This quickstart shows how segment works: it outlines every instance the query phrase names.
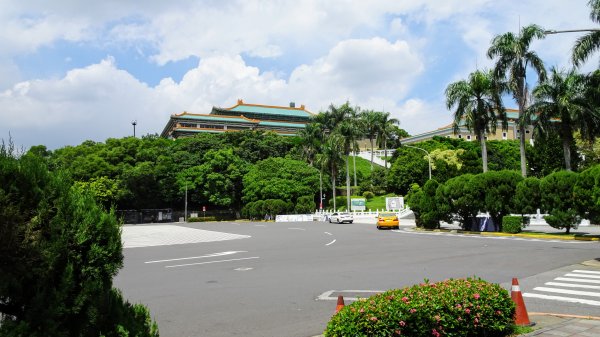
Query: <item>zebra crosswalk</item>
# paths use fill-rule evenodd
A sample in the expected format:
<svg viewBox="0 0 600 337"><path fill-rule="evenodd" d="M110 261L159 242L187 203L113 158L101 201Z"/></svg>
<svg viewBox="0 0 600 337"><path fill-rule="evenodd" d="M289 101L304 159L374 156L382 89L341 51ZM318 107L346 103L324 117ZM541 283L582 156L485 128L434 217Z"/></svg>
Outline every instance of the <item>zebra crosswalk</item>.
<svg viewBox="0 0 600 337"><path fill-rule="evenodd" d="M242 235L220 232L203 230L181 226L169 225L154 225L150 226L124 226L122 229L122 236L123 248L131 248L157 246L207 242L221 241L248 238L251 236L246 235Z"/></svg>
<svg viewBox="0 0 600 337"><path fill-rule="evenodd" d="M544 284L544 286L534 287L531 292L526 292L522 294L525 297L542 299L573 303L583 304L593 306L600 306L600 271L586 270L578 269L567 273L562 276L554 278L554 280Z"/></svg>

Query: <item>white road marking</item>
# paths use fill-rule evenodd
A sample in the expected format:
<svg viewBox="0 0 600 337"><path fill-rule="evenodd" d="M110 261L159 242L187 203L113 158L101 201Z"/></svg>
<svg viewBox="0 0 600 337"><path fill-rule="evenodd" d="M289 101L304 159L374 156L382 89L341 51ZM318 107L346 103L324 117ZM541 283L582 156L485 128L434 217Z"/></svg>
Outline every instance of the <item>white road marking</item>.
<svg viewBox="0 0 600 337"><path fill-rule="evenodd" d="M543 291L547 292L565 294L576 295L580 295L596 297L600 297L600 293L583 291L571 290L554 288L540 287L536 287L532 289L535 291Z"/></svg>
<svg viewBox="0 0 600 337"><path fill-rule="evenodd" d="M230 255L238 253L245 253L248 251L229 251L225 252L217 253L203 255L201 256L189 257L170 259L160 260L150 261L144 262L147 264L164 262L177 261L182 260L197 259L204 258L221 256Z"/></svg>
<svg viewBox="0 0 600 337"><path fill-rule="evenodd" d="M260 257L249 257L247 258L231 259L227 260L223 260L211 261L195 263L187 264L175 265L165 266L165 268L171 268L189 266L198 265L209 264L226 262L237 261L254 259L258 259Z"/></svg>
<svg viewBox="0 0 600 337"><path fill-rule="evenodd" d="M336 239L334 239L334 240L327 244L325 245L328 246L336 242Z"/></svg>
<svg viewBox="0 0 600 337"><path fill-rule="evenodd" d="M331 290L323 293L316 298L316 300L337 300L337 296L333 297L334 296L330 296L335 292L340 293L366 293L375 294L382 293L385 291L375 290ZM348 300L355 301L359 299L355 297L348 297L344 296L344 300Z"/></svg>
<svg viewBox="0 0 600 337"><path fill-rule="evenodd" d="M123 226L121 238L123 243L123 248L132 248L182 244L211 242L249 238L252 236L212 231L173 225L151 225L149 226Z"/></svg>
<svg viewBox="0 0 600 337"><path fill-rule="evenodd" d="M266 225L254 225L257 227L266 227Z"/></svg>
<svg viewBox="0 0 600 337"><path fill-rule="evenodd" d="M569 273L564 276L576 277L585 278L600 279L600 275L594 275L576 274Z"/></svg>
<svg viewBox="0 0 600 337"><path fill-rule="evenodd" d="M328 232L323 232L326 234L331 236L332 234Z"/></svg>
<svg viewBox="0 0 600 337"><path fill-rule="evenodd" d="M600 301L589 300L583 299L566 297L558 296L552 296L539 294L527 293L522 293L523 297L537 298L551 300L555 300L565 302L586 304L596 306L600 306Z"/></svg>
<svg viewBox="0 0 600 337"><path fill-rule="evenodd" d="M245 268L239 268L233 269L236 271L248 271L253 269L254 268L247 267Z"/></svg>
<svg viewBox="0 0 600 337"><path fill-rule="evenodd" d="M290 230L299 230L304 231L307 229L301 228L287 228Z"/></svg>
<svg viewBox="0 0 600 337"><path fill-rule="evenodd" d="M576 282L585 283L600 284L600 280L596 280L582 279L570 278L558 277L554 279L560 281L565 281Z"/></svg>
<svg viewBox="0 0 600 337"><path fill-rule="evenodd" d="M545 285L554 286L558 286L570 288L576 288L595 289L600 289L600 286L589 285L581 284L564 283L554 282L546 282Z"/></svg>
<svg viewBox="0 0 600 337"><path fill-rule="evenodd" d="M596 274L600 275L600 271L581 270L573 270L574 273L595 274Z"/></svg>

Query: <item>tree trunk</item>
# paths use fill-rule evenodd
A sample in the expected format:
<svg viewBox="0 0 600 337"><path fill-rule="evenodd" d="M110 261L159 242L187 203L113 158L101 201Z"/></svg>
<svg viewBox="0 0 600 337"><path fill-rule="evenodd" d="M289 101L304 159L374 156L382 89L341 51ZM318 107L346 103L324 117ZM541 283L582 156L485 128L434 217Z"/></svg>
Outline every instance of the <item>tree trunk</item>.
<svg viewBox="0 0 600 337"><path fill-rule="evenodd" d="M480 131L478 136L479 136L480 143L481 147L482 155L483 171L484 173L488 171L488 162L487 149L486 144L485 135L483 131Z"/></svg>
<svg viewBox="0 0 600 337"><path fill-rule="evenodd" d="M353 155L353 160L354 176L354 185L352 186L357 186L357 179L356 166L356 162L355 157L356 159L356 152L354 156Z"/></svg>
<svg viewBox="0 0 600 337"><path fill-rule="evenodd" d="M346 180L347 198L347 211L350 211L350 184L349 165L349 154L346 159Z"/></svg>
<svg viewBox="0 0 600 337"><path fill-rule="evenodd" d="M373 167L374 153L373 154L374 148L373 139L371 136L370 140L371 150L371 172L373 171Z"/></svg>
<svg viewBox="0 0 600 337"><path fill-rule="evenodd" d="M527 177L527 169L525 143L525 127L522 119L524 115L526 94L525 89L525 81L524 77L520 77L518 86L519 86L520 97L518 97L519 113L519 125L520 157L521 171L523 178Z"/></svg>
<svg viewBox="0 0 600 337"><path fill-rule="evenodd" d="M384 137L384 155L385 167L386 171L388 167L387 166L388 161L387 158L387 141Z"/></svg>
<svg viewBox="0 0 600 337"><path fill-rule="evenodd" d="M333 209L334 213L337 209L336 202L336 194L335 177L335 171L333 167L332 168L332 186L333 194L332 192L333 200Z"/></svg>
<svg viewBox="0 0 600 337"><path fill-rule="evenodd" d="M519 134L520 147L520 151L521 171L523 178L527 177L526 152L525 154L525 127L523 126L519 126L519 130L520 136Z"/></svg>
<svg viewBox="0 0 600 337"><path fill-rule="evenodd" d="M563 129L561 133L564 158L565 164L565 168L568 172L572 170L571 163L571 153L570 148L572 136L572 130L569 129L571 128L565 127L568 122L563 120L563 124L564 124L562 127Z"/></svg>

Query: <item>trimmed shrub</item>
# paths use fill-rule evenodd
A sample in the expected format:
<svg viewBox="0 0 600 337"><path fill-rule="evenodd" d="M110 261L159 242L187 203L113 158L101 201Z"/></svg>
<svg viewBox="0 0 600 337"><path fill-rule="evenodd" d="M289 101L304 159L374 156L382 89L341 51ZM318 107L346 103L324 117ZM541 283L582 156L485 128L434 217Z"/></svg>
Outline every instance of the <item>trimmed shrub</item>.
<svg viewBox="0 0 600 337"><path fill-rule="evenodd" d="M365 191L363 194L363 197L368 201L369 201L375 197L373 196L375 196L373 192L369 191Z"/></svg>
<svg viewBox="0 0 600 337"><path fill-rule="evenodd" d="M507 233L513 233L511 234L519 233L522 231L522 227L523 219L521 216L504 216L502 219L502 232Z"/></svg>
<svg viewBox="0 0 600 337"><path fill-rule="evenodd" d="M308 214L314 212L316 208L316 203L314 202L314 198L311 196L302 196L298 198L294 211L299 214Z"/></svg>
<svg viewBox="0 0 600 337"><path fill-rule="evenodd" d="M217 221L217 218L214 216L209 216L205 217L191 217L186 220L189 222L202 222Z"/></svg>
<svg viewBox="0 0 600 337"><path fill-rule="evenodd" d="M493 336L500 337L509 335L514 331L513 317L515 310L514 305L507 291L496 284L492 284L477 278L449 280L432 284L426 283L402 289L391 290L366 299L357 301L345 307L330 320L324 333L325 337L350 336L406 336L410 337L433 336L439 337L444 336L452 337L459 336Z"/></svg>

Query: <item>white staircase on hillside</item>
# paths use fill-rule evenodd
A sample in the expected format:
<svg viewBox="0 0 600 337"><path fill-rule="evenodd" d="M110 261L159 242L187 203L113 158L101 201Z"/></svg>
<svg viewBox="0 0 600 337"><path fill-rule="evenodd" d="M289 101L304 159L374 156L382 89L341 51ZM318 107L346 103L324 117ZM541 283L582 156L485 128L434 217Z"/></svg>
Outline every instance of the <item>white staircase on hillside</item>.
<svg viewBox="0 0 600 337"><path fill-rule="evenodd" d="M385 151L383 150L377 150L372 152L374 153L373 157L373 163L383 167L385 167L385 160L381 158L385 158ZM357 153L353 153L350 155L354 155L360 157L369 161L371 161L371 151L362 151ZM395 150L391 149L393 150L387 150L387 155L388 157L392 156Z"/></svg>

